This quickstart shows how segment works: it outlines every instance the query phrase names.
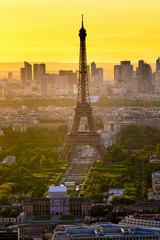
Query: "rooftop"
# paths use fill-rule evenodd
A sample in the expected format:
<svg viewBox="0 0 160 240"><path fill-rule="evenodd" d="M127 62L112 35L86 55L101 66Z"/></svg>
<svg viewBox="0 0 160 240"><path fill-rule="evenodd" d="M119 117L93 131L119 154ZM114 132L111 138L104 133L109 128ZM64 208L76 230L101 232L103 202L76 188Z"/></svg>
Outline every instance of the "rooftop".
<svg viewBox="0 0 160 240"><path fill-rule="evenodd" d="M49 186L49 192L66 192L66 186Z"/></svg>
<svg viewBox="0 0 160 240"><path fill-rule="evenodd" d="M65 226L63 229L63 231L57 231L60 229L56 228L55 231L55 240L57 237L57 239L61 236L75 237L80 237L99 236L109 236L107 237L114 236L121 236L125 235L136 236L148 235L148 236L160 234L160 229L152 228L152 229L141 227L129 227L124 225L108 224L99 224L101 225L94 224L93 225L81 226Z"/></svg>

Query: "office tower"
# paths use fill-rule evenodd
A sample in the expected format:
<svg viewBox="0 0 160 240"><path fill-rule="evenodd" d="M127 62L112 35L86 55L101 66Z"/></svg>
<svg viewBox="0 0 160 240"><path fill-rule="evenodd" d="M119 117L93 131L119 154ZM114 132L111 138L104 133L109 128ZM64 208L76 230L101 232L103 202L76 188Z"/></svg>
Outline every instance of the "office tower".
<svg viewBox="0 0 160 240"><path fill-rule="evenodd" d="M40 79L39 70L39 64L34 64L33 67L33 76L34 80L38 80L37 81Z"/></svg>
<svg viewBox="0 0 160 240"><path fill-rule="evenodd" d="M156 72L160 70L160 56L156 61Z"/></svg>
<svg viewBox="0 0 160 240"><path fill-rule="evenodd" d="M67 76L69 81L68 84L69 85L77 84L77 82L76 73L75 73L71 70L60 70L59 73L59 77L66 76Z"/></svg>
<svg viewBox="0 0 160 240"><path fill-rule="evenodd" d="M96 71L96 73L99 85L103 83L103 68L97 68Z"/></svg>
<svg viewBox="0 0 160 240"><path fill-rule="evenodd" d="M91 87L99 89L101 84L103 83L103 68L96 68L96 66L95 62L92 62L91 65Z"/></svg>
<svg viewBox="0 0 160 240"><path fill-rule="evenodd" d="M95 78L96 72L96 66L95 62L92 62L91 65L91 80L94 76Z"/></svg>
<svg viewBox="0 0 160 240"><path fill-rule="evenodd" d="M87 65L87 69L88 79L89 84L90 83L90 79L91 81L90 76L90 65Z"/></svg>
<svg viewBox="0 0 160 240"><path fill-rule="evenodd" d="M144 93L148 93L152 91L153 90L152 77L152 70L150 65L146 63L145 64L143 60L140 60L138 66L137 70L138 86L138 91Z"/></svg>
<svg viewBox="0 0 160 240"><path fill-rule="evenodd" d="M27 79L26 78L26 68L20 68L20 82L21 88L25 89L23 88L25 88Z"/></svg>
<svg viewBox="0 0 160 240"><path fill-rule="evenodd" d="M121 80L121 66L119 65L115 65L114 68L114 79L115 83L119 83Z"/></svg>
<svg viewBox="0 0 160 240"><path fill-rule="evenodd" d="M41 90L41 95L47 95L48 93L48 77L42 77L40 78Z"/></svg>
<svg viewBox="0 0 160 240"><path fill-rule="evenodd" d="M155 93L160 93L160 69L158 72L157 70L154 74L154 89Z"/></svg>
<svg viewBox="0 0 160 240"><path fill-rule="evenodd" d="M67 76L61 76L60 78L59 76L59 81L60 85L59 94L63 94L61 95L65 94L68 94L69 87L68 82L69 84L69 77ZM72 91L73 93L73 88Z"/></svg>
<svg viewBox="0 0 160 240"><path fill-rule="evenodd" d="M8 81L11 82L13 81L13 73L12 72L8 72Z"/></svg>
<svg viewBox="0 0 160 240"><path fill-rule="evenodd" d="M24 62L24 67L26 70L26 80L32 80L32 65L27 62Z"/></svg>
<svg viewBox="0 0 160 240"><path fill-rule="evenodd" d="M46 74L46 65L43 63L39 64L34 64L33 66L34 80L35 80L39 81L42 76L43 78Z"/></svg>
<svg viewBox="0 0 160 240"><path fill-rule="evenodd" d="M114 81L117 83L125 82L129 82L131 79L133 75L133 65L131 65L130 61L121 61L120 65L115 65L114 68Z"/></svg>
<svg viewBox="0 0 160 240"><path fill-rule="evenodd" d="M130 61L121 61L121 79L122 81L126 81L126 82L131 80L131 79L133 75L133 65L131 65Z"/></svg>
<svg viewBox="0 0 160 240"><path fill-rule="evenodd" d="M44 63L40 63L42 64L39 64L39 74L40 78L45 76L46 72L46 65Z"/></svg>
<svg viewBox="0 0 160 240"><path fill-rule="evenodd" d="M64 147L59 157L59 160L63 160L67 158L71 150L77 146L82 145L89 145L95 148L100 157L104 156L105 152L106 154L105 148L103 144L101 139L101 135L97 132L95 124L93 119L91 103L90 102L89 89L87 71L86 45L85 41L86 35L87 37L86 31L83 26L83 16L82 19L82 26L79 32L80 42L80 53L79 72L78 89L77 100L77 104L75 110L75 114L71 132L67 134L66 143L65 141ZM86 117L88 123L89 131L90 132L80 132L80 124L83 117Z"/></svg>
<svg viewBox="0 0 160 240"><path fill-rule="evenodd" d="M69 80L68 76L61 76L60 78L59 76L60 84L60 89L64 89L67 90L68 88L68 84Z"/></svg>

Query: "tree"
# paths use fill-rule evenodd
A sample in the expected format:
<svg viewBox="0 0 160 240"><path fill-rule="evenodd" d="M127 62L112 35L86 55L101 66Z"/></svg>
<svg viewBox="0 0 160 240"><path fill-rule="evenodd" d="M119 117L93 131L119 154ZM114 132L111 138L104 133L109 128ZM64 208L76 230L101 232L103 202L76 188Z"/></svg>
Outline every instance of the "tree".
<svg viewBox="0 0 160 240"><path fill-rule="evenodd" d="M3 207L0 213L1 216L4 217L8 217L10 212L10 207L6 206L4 207Z"/></svg>

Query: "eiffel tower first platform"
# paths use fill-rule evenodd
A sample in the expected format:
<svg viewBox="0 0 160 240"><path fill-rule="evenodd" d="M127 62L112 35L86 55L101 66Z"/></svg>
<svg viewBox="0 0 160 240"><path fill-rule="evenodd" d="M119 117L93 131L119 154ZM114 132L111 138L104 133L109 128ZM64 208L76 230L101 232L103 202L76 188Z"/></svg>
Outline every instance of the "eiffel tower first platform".
<svg viewBox="0 0 160 240"><path fill-rule="evenodd" d="M83 14L82 16L82 26L79 32L80 42L80 49L79 70L78 91L77 100L77 104L75 110L75 115L72 127L71 132L67 134L65 142L61 153L59 157L59 160L63 160L68 158L69 153L77 146L82 145L90 145L96 150L100 157L104 156L105 152L105 148L102 141L101 136L101 134L97 132L93 118L92 111L91 103L90 102L89 90L88 79L87 68L86 47L85 40L87 35L83 25ZM82 117L86 117L86 118L88 122L89 131L87 132L81 132L79 131L80 123Z"/></svg>

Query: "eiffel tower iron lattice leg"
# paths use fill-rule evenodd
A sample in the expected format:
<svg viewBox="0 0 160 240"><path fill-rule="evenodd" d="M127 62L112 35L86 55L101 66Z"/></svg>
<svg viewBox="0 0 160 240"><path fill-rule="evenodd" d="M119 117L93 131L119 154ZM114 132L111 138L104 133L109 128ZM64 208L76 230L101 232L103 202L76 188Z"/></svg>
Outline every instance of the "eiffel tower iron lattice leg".
<svg viewBox="0 0 160 240"><path fill-rule="evenodd" d="M77 146L82 145L90 145L96 150L100 157L104 156L106 152L101 137L101 135L97 132L93 118L92 111L92 109L90 101L89 91L88 80L87 68L86 49L85 39L87 35L85 30L83 26L83 15L82 17L82 26L79 32L80 40L80 54L79 71L78 90L77 101L77 105L75 109L75 115L72 127L71 132L67 134L65 142L61 153L59 157L59 160L63 160L68 158L68 156L72 149L73 149ZM79 128L81 119L82 117L86 117L88 123L89 131L90 132L79 132Z"/></svg>

